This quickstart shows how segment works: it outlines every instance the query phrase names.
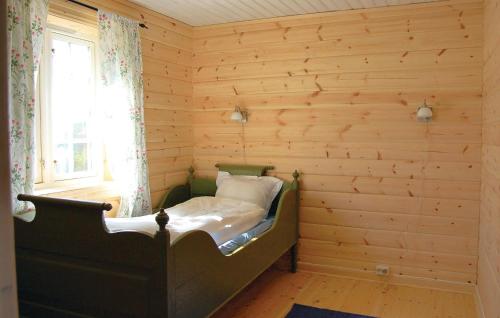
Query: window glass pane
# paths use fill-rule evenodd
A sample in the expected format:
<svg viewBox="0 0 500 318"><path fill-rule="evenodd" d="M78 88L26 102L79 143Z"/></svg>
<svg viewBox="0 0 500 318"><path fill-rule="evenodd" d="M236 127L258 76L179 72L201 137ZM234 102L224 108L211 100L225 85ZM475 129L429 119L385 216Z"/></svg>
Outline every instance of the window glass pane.
<svg viewBox="0 0 500 318"><path fill-rule="evenodd" d="M86 128L86 122L77 122L73 124L73 137L74 139L85 138L87 137Z"/></svg>
<svg viewBox="0 0 500 318"><path fill-rule="evenodd" d="M74 170L75 172L79 172L88 170L87 151L87 144L85 143L79 143L73 145Z"/></svg>
<svg viewBox="0 0 500 318"><path fill-rule="evenodd" d="M94 147L89 135L91 124L92 112L95 100L93 46L91 42L84 41L65 36L56 35L52 40L51 63L51 91L50 95L51 113L52 143L55 148L55 155L57 162L56 179L68 179L77 177L95 175L92 151Z"/></svg>
<svg viewBox="0 0 500 318"><path fill-rule="evenodd" d="M58 175L62 174L66 174L70 172L70 168L69 164L70 162L69 157L70 159L71 155L69 151L70 150L67 144L60 144L56 146L56 150L54 154L55 159L54 162L56 168L56 172Z"/></svg>

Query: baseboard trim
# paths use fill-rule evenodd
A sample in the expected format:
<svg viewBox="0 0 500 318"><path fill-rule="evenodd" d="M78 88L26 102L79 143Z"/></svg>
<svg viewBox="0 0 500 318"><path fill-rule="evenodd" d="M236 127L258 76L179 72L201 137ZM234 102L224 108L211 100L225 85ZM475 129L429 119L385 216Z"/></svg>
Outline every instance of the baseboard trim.
<svg viewBox="0 0 500 318"><path fill-rule="evenodd" d="M440 280L425 278L402 275L391 275L387 277L379 277L373 272L358 271L350 269L340 268L329 266L313 264L303 262L299 262L299 271L306 272L316 273L334 276L360 280L372 281L390 284L423 288L429 288L439 290L457 292L466 294L475 295L477 287L475 284L469 284L457 282ZM484 315L479 317L484 318Z"/></svg>
<svg viewBox="0 0 500 318"><path fill-rule="evenodd" d="M475 285L474 292L474 296L476 307L477 317L480 318L485 318L485 314L484 309L481 298L478 285Z"/></svg>

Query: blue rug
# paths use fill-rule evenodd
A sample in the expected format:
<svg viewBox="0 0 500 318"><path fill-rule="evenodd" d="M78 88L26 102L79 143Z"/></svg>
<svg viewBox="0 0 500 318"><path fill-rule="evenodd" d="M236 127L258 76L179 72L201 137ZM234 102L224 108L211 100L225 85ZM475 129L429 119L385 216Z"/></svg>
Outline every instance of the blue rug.
<svg viewBox="0 0 500 318"><path fill-rule="evenodd" d="M288 314L287 314L286 318L376 318L374 317L368 316L348 313L331 310L312 307L298 304L294 304L292 308Z"/></svg>

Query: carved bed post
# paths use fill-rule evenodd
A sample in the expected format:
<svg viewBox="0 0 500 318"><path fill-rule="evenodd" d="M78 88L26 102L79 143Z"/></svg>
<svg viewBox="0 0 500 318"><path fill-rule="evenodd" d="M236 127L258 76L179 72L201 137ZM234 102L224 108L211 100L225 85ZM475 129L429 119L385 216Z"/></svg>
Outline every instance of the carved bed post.
<svg viewBox="0 0 500 318"><path fill-rule="evenodd" d="M194 172L195 170L193 166L190 166L188 170L188 176L187 185L189 189L189 196L192 197L192 187L194 179Z"/></svg>
<svg viewBox="0 0 500 318"><path fill-rule="evenodd" d="M194 173L195 169L192 167L194 166L190 166L188 170L188 183L191 184L194 178Z"/></svg>
<svg viewBox="0 0 500 318"><path fill-rule="evenodd" d="M159 226L159 229L156 234L157 235L162 234L160 235L165 235L166 229L166 225L168 224L169 218L168 214L166 213L164 208L161 208L159 212L155 218L156 221Z"/></svg>
<svg viewBox="0 0 500 318"><path fill-rule="evenodd" d="M159 242L160 247L159 264L158 270L160 283L159 284L159 290L156 296L157 296L160 304L159 312L161 313L159 317L174 317L175 295L175 286L173 282L173 269L174 271L170 242L170 234L166 227L170 218L162 207L155 218L159 228L155 235L155 239Z"/></svg>
<svg viewBox="0 0 500 318"><path fill-rule="evenodd" d="M291 188L296 191L296 211L297 224L296 222L297 240L299 236L299 211L300 201L299 190L298 179L300 175L298 171L296 169L293 174L293 180ZM295 273L297 270L298 248L297 243L292 246L290 251L291 255L291 265L290 269L292 273Z"/></svg>
<svg viewBox="0 0 500 318"><path fill-rule="evenodd" d="M298 171L299 170L295 170L292 175L294 180L293 179L292 188L295 190L299 189L298 188L298 179L300 175Z"/></svg>

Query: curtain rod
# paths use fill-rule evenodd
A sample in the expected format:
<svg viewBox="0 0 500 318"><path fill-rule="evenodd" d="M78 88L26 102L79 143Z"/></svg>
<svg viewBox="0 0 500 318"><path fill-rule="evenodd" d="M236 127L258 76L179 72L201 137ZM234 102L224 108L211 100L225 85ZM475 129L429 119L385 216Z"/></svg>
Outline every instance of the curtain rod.
<svg viewBox="0 0 500 318"><path fill-rule="evenodd" d="M66 0L69 2L82 6L95 11L98 11L98 8L95 7L78 1L76 0ZM139 23L139 26L142 28L148 29L147 25L143 23Z"/></svg>

